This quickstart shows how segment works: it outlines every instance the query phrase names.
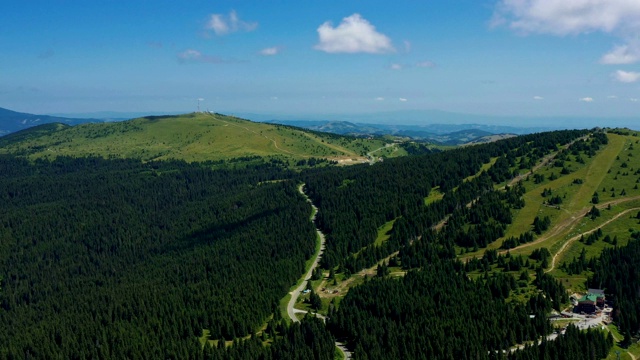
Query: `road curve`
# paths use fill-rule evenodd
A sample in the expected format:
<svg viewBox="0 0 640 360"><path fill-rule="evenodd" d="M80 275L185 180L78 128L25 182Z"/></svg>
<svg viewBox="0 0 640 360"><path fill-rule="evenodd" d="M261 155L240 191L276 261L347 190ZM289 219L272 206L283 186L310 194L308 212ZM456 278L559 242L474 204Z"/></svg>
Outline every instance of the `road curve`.
<svg viewBox="0 0 640 360"><path fill-rule="evenodd" d="M316 255L314 260L308 271L304 276L304 281L296 288L290 292L291 296L287 306L287 312L290 319L294 322L299 322L299 321L295 314L298 313L305 313L307 311L295 309L294 306L297 301L300 294L305 288L314 271L317 267L324 251L326 242L324 234L316 227L316 232L321 242L320 249ZM315 218L318 210L309 197L303 191L305 184L303 183L298 187L298 191L302 194L311 205L314 210L310 219L315 227ZM344 359L351 359L351 354L343 343L336 341L335 345L342 354ZM323 320L327 319L321 315L317 314L315 315Z"/></svg>
<svg viewBox="0 0 640 360"><path fill-rule="evenodd" d="M510 249L499 251L499 254L505 254L506 252L534 246L550 238L561 234L567 230L571 231L587 214L591 209L593 205L585 207L581 210L574 213L572 217L566 219L552 228L540 237L533 241L528 243L522 244ZM629 197L613 200L595 205L600 210L604 209L610 205L617 205L621 203L629 202L637 200L640 200L640 196L632 196L634 197Z"/></svg>
<svg viewBox="0 0 640 360"><path fill-rule="evenodd" d="M561 248L556 252L552 258L551 264L549 268L545 272L547 273L551 271L555 268L556 262L557 257L571 244L585 235L589 235L594 232L600 229L628 213L631 212L640 210L640 208L630 208L632 209L627 209L619 213L612 218L608 220L596 227L590 230L577 235L565 241Z"/></svg>
<svg viewBox="0 0 640 360"><path fill-rule="evenodd" d="M316 232L321 242L320 249L317 254L312 264L307 272L304 276L304 281L302 281L300 285L291 292L290 291L291 297L287 306L287 311L288 315L294 323L299 321L295 314L294 306L300 294L305 288L309 279L311 278L313 272L318 265L325 248L325 236L320 230L316 228ZM301 184L298 189L298 190L307 200L310 203L314 210L310 220L314 222L317 212L317 208L311 201L309 197L305 194L303 190L304 184Z"/></svg>

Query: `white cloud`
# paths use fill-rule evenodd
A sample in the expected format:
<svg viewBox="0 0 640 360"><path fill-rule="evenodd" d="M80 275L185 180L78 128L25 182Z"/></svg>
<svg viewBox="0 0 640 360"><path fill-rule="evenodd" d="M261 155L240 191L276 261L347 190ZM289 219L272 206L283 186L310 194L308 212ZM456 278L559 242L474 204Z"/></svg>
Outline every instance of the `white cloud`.
<svg viewBox="0 0 640 360"><path fill-rule="evenodd" d="M580 98L579 101L584 102L593 102L594 100L593 98L589 97L583 97L585 98Z"/></svg>
<svg viewBox="0 0 640 360"><path fill-rule="evenodd" d="M403 65L395 63L393 64L391 64L390 67L392 70L401 70L403 67Z"/></svg>
<svg viewBox="0 0 640 360"><path fill-rule="evenodd" d="M430 61L423 61L416 63L416 67L424 67L431 68L436 67L436 64Z"/></svg>
<svg viewBox="0 0 640 360"><path fill-rule="evenodd" d="M616 72L612 74L612 77L617 81L625 83L630 83L637 82L640 78L640 73L638 72L628 72L621 70L617 70Z"/></svg>
<svg viewBox="0 0 640 360"><path fill-rule="evenodd" d="M247 22L240 20L235 10L232 10L227 16L220 14L212 14L206 26L206 29L213 30L216 35L220 36L239 31L249 32L254 30L258 27L258 22Z"/></svg>
<svg viewBox="0 0 640 360"><path fill-rule="evenodd" d="M609 99L617 99L617 96L613 95L610 95L606 97Z"/></svg>
<svg viewBox="0 0 640 360"><path fill-rule="evenodd" d="M622 39L626 44L616 46L599 60L604 64L628 64L640 61L640 46L635 38L640 30L640 1L634 0L498 0L491 22L491 26L506 26L517 32L525 34L537 33L563 36L600 32L613 35Z"/></svg>
<svg viewBox="0 0 640 360"><path fill-rule="evenodd" d="M640 100L636 98L629 98L629 101L633 102L637 102Z"/></svg>
<svg viewBox="0 0 640 360"><path fill-rule="evenodd" d="M276 55L280 52L280 48L278 47L271 47L263 49L260 52L261 55L267 56L271 56Z"/></svg>
<svg viewBox="0 0 640 360"><path fill-rule="evenodd" d="M378 101L383 101L386 99L383 97L376 97L375 100Z"/></svg>
<svg viewBox="0 0 640 360"><path fill-rule="evenodd" d="M636 42L632 42L628 44L615 46L610 52L602 56L600 62L604 64L631 64L636 62L640 60L640 47Z"/></svg>
<svg viewBox="0 0 640 360"><path fill-rule="evenodd" d="M269 98L272 100L276 100L280 99L276 96L273 96Z"/></svg>
<svg viewBox="0 0 640 360"><path fill-rule="evenodd" d="M533 99L536 100L543 100L544 98L540 96L534 96Z"/></svg>
<svg viewBox="0 0 640 360"><path fill-rule="evenodd" d="M405 98L399 98L399 101L402 102L406 102L409 101Z"/></svg>
<svg viewBox="0 0 640 360"><path fill-rule="evenodd" d="M597 31L609 33L620 30L640 28L640 1L631 0L500 0L494 13L493 23L498 24L502 23L507 24L512 29L526 33L546 33L558 35L565 35L587 33Z"/></svg>
<svg viewBox="0 0 640 360"><path fill-rule="evenodd" d="M318 27L317 31L319 35L319 42L315 47L315 49L329 53L366 53L377 54L394 52L395 50L390 39L385 35L376 31L375 27L359 14L356 13L348 17L343 18L341 23L335 29L329 20Z"/></svg>

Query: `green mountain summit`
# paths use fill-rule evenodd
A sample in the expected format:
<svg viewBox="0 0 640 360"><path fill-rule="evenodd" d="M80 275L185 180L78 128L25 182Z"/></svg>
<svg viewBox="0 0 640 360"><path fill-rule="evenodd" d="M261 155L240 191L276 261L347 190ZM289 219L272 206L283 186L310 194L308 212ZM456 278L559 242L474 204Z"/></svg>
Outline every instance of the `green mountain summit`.
<svg viewBox="0 0 640 360"><path fill-rule="evenodd" d="M255 156L299 160L311 158L324 158L342 163L354 163L365 162L367 152L383 147L387 141L367 139L320 133L287 126L259 123L219 114L203 113L191 113L177 116L151 116L120 122L80 124L75 126L53 125L38 126L11 134L0 139L0 153L20 154L33 158L67 156L84 156L93 155L108 158L135 158L147 161L169 159L192 161L220 160Z"/></svg>

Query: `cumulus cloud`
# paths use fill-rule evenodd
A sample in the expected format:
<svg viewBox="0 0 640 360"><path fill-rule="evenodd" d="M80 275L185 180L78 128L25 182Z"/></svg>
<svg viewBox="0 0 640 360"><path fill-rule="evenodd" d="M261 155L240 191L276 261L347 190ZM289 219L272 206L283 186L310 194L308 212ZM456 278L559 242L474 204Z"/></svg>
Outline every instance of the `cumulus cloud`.
<svg viewBox="0 0 640 360"><path fill-rule="evenodd" d="M270 56L277 55L280 51L281 50L280 47L271 47L263 49L260 52L260 54L266 56Z"/></svg>
<svg viewBox="0 0 640 360"><path fill-rule="evenodd" d="M612 77L617 81L625 83L630 83L637 82L640 78L640 73L638 72L629 72L621 70L617 70L616 72L612 74Z"/></svg>
<svg viewBox="0 0 640 360"><path fill-rule="evenodd" d="M609 99L617 99L617 96L613 95L610 95L606 97Z"/></svg>
<svg viewBox="0 0 640 360"><path fill-rule="evenodd" d="M631 42L628 44L615 46L610 52L602 56L600 62L604 64L631 64L636 62L640 60L640 45L635 42Z"/></svg>
<svg viewBox="0 0 640 360"><path fill-rule="evenodd" d="M211 30L217 35L220 36L239 31L248 32L255 30L258 26L258 22L248 22L240 20L235 10L232 10L228 15L220 14L211 14L209 20L206 25L206 29Z"/></svg>
<svg viewBox="0 0 640 360"><path fill-rule="evenodd" d="M204 54L197 50L193 49L189 49L177 54L178 61L182 63L206 63L217 64L234 63L238 63L242 61L231 59L225 59L214 56Z"/></svg>
<svg viewBox="0 0 640 360"><path fill-rule="evenodd" d="M405 98L399 98L399 101L402 102L406 102L409 101Z"/></svg>
<svg viewBox="0 0 640 360"><path fill-rule="evenodd" d="M383 97L376 97L375 100L378 101L383 101L386 99Z"/></svg>
<svg viewBox="0 0 640 360"><path fill-rule="evenodd" d="M629 101L633 102L637 102L640 100L636 98L629 98Z"/></svg>
<svg viewBox="0 0 640 360"><path fill-rule="evenodd" d="M536 100L543 100L544 98L540 96L534 96L533 99Z"/></svg>
<svg viewBox="0 0 640 360"><path fill-rule="evenodd" d="M319 37L319 42L315 47L315 49L329 53L364 53L377 54L394 52L395 50L389 37L376 31L376 28L359 14L356 13L348 17L343 18L341 23L335 27L328 21L319 26L317 30Z"/></svg>
<svg viewBox="0 0 640 360"><path fill-rule="evenodd" d="M492 26L506 26L515 31L525 34L535 33L550 34L562 36L601 32L616 36L624 40L626 44L616 46L600 59L601 63L608 64L627 64L640 61L640 46L633 39L640 29L640 1L630 0L498 0L491 22Z"/></svg>
<svg viewBox="0 0 640 360"><path fill-rule="evenodd" d="M493 24L507 24L512 29L526 33L548 33L558 35L565 35L585 33L600 31L608 33L631 28L640 28L640 2L627 0L500 0L494 12Z"/></svg>
<svg viewBox="0 0 640 360"><path fill-rule="evenodd" d="M593 98L589 97L583 97L585 98L580 98L579 101L584 102L593 102L594 100Z"/></svg>
<svg viewBox="0 0 640 360"><path fill-rule="evenodd" d="M391 64L390 67L392 70L401 70L403 67L403 65L395 63L393 64Z"/></svg>

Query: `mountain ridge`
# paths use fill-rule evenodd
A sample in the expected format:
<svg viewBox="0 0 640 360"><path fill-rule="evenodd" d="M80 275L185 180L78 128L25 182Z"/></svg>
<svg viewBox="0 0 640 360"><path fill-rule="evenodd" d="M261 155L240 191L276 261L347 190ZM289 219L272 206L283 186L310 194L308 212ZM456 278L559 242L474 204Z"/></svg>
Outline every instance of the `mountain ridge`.
<svg viewBox="0 0 640 360"><path fill-rule="evenodd" d="M367 152L384 147L390 140L351 137L313 131L283 125L260 123L220 114L199 113L180 115L152 116L117 122L88 123L71 126L62 123L41 125L0 137L0 152L5 153L21 154L30 157L84 156L93 155L108 158L137 158L145 161L171 159L190 161L222 161L241 158L247 159L258 158L297 163L303 160L326 159L347 164L368 162ZM406 156L406 152L397 151L394 156Z"/></svg>
<svg viewBox="0 0 640 360"><path fill-rule="evenodd" d="M41 115L19 112L0 107L0 136L29 128L37 125L51 123L60 123L68 125L76 125L86 123L104 122L104 120L92 118L73 118L45 115Z"/></svg>
<svg viewBox="0 0 640 360"><path fill-rule="evenodd" d="M436 124L414 125L395 125L354 123L346 121L286 121L272 120L265 122L271 124L280 124L299 127L307 129L344 135L363 136L380 136L389 135L444 145L460 145L483 142L482 139L497 135L505 135L501 138L536 132L535 129L476 124Z"/></svg>

